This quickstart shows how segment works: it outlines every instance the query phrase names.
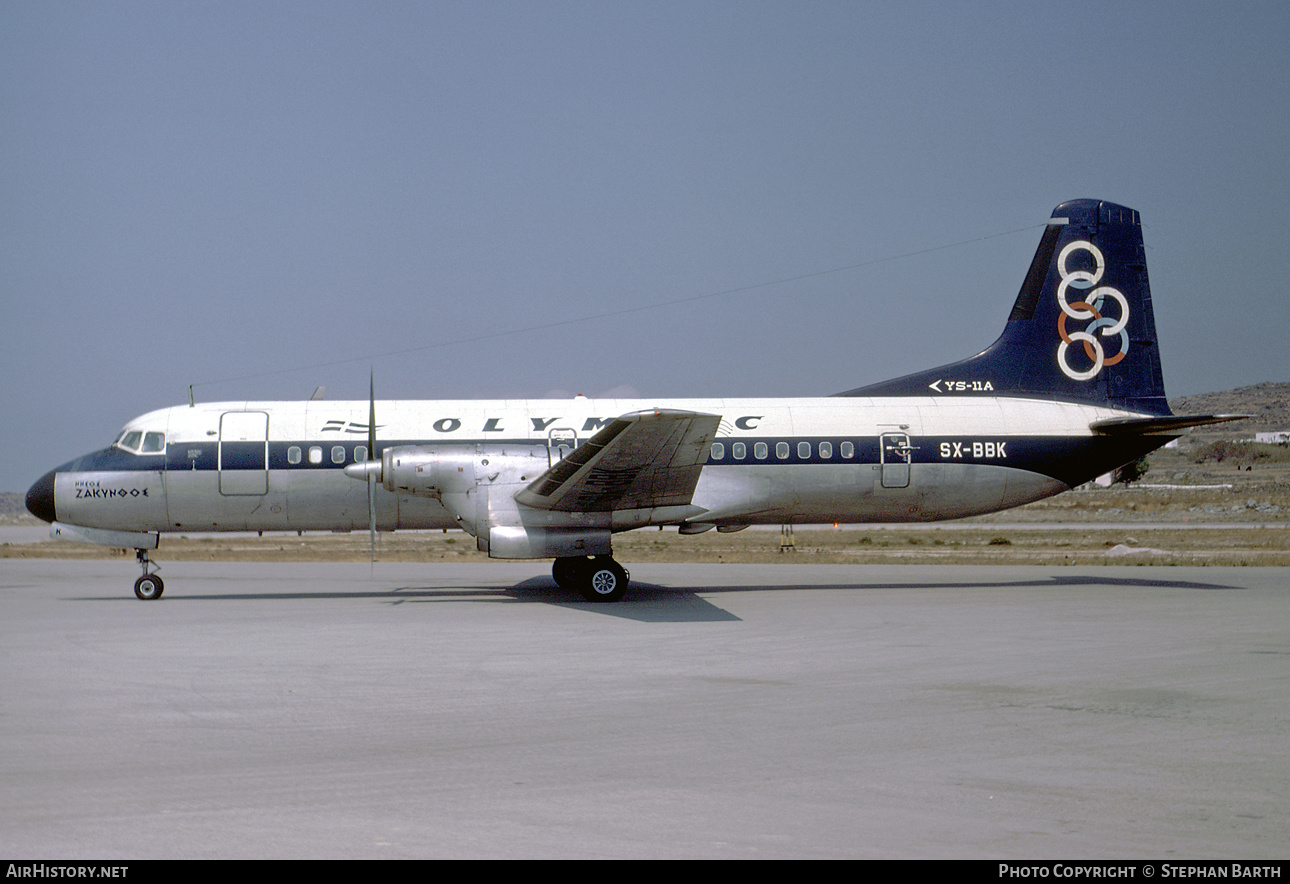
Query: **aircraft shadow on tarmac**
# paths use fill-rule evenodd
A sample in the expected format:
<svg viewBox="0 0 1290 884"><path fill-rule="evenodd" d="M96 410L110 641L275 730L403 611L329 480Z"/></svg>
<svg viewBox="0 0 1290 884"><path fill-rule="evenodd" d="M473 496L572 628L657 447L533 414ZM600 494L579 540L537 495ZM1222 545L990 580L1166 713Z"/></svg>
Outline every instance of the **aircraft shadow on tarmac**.
<svg viewBox="0 0 1290 884"><path fill-rule="evenodd" d="M681 622L736 621L742 619L702 599L698 593L709 590L680 587L672 588L641 582L633 583L630 595L624 600L610 604L586 602L578 593L559 588L547 578L531 578L509 587L453 586L404 586L391 589L291 592L232 592L213 594L173 593L158 602L201 601L380 600L390 604L460 602L509 603L537 603L588 611L643 622ZM132 596L74 598L69 601L122 601L138 603ZM738 586L715 591L738 591Z"/></svg>
<svg viewBox="0 0 1290 884"><path fill-rule="evenodd" d="M763 585L743 584L727 586L705 586L694 591L709 593L763 591L830 590L920 589L1033 588L1069 586L1101 586L1152 587L1209 590L1240 590L1248 587L1179 580L1080 575L1064 575L1051 577L1017 580L987 581L948 581L894 582L888 581L779 585L767 584Z"/></svg>
<svg viewBox="0 0 1290 884"><path fill-rule="evenodd" d="M386 590L224 593L199 595L175 593L162 602L183 601L381 600L391 604L460 602L513 603L538 603L592 612L640 622L707 622L740 621L739 617L704 599L701 595L754 592L829 591L1026 588L1096 586L1150 587L1205 590L1234 590L1246 587L1184 580L1072 574L1013 580L977 581L928 581L914 582L873 581L843 583L706 585L699 587L670 587L636 581L627 599L610 605L586 602L577 593L558 588L546 577L532 577L508 587L460 586L404 586ZM118 600L136 605L134 598L113 596L75 599L83 601Z"/></svg>

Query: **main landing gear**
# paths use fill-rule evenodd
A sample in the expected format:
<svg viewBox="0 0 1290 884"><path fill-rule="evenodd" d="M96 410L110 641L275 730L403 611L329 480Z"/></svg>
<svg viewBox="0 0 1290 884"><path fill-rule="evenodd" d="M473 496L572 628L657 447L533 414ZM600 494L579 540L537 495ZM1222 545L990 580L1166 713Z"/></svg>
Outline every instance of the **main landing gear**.
<svg viewBox="0 0 1290 884"><path fill-rule="evenodd" d="M577 590L588 602L616 602L623 598L628 586L630 574L610 556L590 557L573 557L557 558L553 565L552 573L557 584L563 588Z"/></svg>
<svg viewBox="0 0 1290 884"><path fill-rule="evenodd" d="M162 596L164 589L164 581L155 573L161 569L150 561L147 550L141 548L136 550L136 557L144 574L135 582L134 591L139 600L153 600L158 599Z"/></svg>

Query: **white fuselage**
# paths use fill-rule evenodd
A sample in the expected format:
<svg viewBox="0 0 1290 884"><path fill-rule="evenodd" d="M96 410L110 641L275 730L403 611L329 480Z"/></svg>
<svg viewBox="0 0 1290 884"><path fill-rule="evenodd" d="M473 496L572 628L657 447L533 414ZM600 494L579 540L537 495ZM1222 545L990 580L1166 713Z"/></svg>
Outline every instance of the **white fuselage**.
<svg viewBox="0 0 1290 884"><path fill-rule="evenodd" d="M752 524L937 520L995 511L1050 496L1134 458L1142 452L1092 433L1089 422L1125 414L1108 408L1043 400L1001 397L940 397L647 400L382 401L375 403L377 451L392 444L438 447L475 455L480 493L507 499L620 414L661 407L720 415L720 425L689 508L566 516L563 524L596 525L618 531L656 523L729 528ZM369 522L368 485L345 474L344 466L367 459L369 401L209 403L156 410L128 423L125 432L164 434L164 453L107 449L58 468L54 489L59 523L122 531L365 530ZM380 487L376 495L376 520L379 530L467 527L435 497L392 493Z"/></svg>

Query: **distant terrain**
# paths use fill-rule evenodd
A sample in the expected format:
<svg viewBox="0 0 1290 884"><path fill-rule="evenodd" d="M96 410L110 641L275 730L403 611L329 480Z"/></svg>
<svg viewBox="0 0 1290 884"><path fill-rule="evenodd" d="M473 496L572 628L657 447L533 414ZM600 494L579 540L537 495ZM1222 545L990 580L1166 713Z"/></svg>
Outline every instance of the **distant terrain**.
<svg viewBox="0 0 1290 884"><path fill-rule="evenodd" d="M1225 425L1219 430L1210 430L1208 435L1229 438L1250 437L1255 432L1290 430L1290 382L1266 382L1260 384L1223 391L1169 399L1170 408L1176 413L1237 413L1254 415L1251 419Z"/></svg>
<svg viewBox="0 0 1290 884"><path fill-rule="evenodd" d="M25 492L0 492L0 519L10 519L27 514L25 503Z"/></svg>

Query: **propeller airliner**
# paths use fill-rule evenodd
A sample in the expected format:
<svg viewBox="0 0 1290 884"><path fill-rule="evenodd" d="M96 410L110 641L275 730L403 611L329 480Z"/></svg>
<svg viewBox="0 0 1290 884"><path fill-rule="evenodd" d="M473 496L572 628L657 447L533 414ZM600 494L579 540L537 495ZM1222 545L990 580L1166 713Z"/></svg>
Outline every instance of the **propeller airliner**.
<svg viewBox="0 0 1290 884"><path fill-rule="evenodd" d="M1162 446L1189 427L1239 418L1231 415L1172 415L1165 398L1139 214L1104 200L1073 200L1054 209L1001 336L978 356L828 397L783 399L400 401L295 401L192 403L151 412L128 422L113 444L48 471L27 492L27 509L51 525L54 536L136 550L141 569L134 593L145 601L161 597L164 585L148 555L167 532L462 529L493 559L553 559L553 580L593 601L617 601L627 590L630 576L612 556L614 534L648 526L674 526L683 534L737 531L752 525L933 521L994 512L1064 492Z"/></svg>

